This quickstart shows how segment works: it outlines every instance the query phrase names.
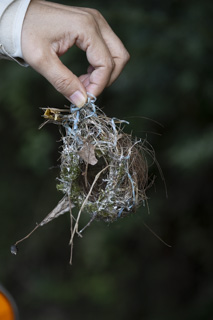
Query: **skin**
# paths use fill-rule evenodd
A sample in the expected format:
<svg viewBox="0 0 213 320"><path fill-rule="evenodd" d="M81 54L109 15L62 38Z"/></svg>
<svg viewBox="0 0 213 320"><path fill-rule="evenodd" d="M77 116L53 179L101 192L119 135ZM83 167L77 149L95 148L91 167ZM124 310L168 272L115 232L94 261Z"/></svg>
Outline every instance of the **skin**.
<svg viewBox="0 0 213 320"><path fill-rule="evenodd" d="M87 99L87 91L97 96L108 86L112 84L117 78L123 69L129 58L129 54L120 40L115 34L101 14L97 10L86 8L72 7L44 1L37 0L33 0L30 4L27 12L25 18L22 31L22 51L24 59L29 65L42 75L62 94L70 101L79 107L83 106ZM71 72L61 61L59 57L69 50L74 44L81 50L85 51L89 66L86 73L78 77Z"/></svg>

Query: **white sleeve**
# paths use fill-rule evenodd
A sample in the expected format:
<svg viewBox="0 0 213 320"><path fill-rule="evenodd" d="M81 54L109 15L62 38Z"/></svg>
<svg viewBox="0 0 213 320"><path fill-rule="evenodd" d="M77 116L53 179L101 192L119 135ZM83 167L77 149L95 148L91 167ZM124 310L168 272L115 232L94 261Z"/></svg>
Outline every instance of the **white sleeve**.
<svg viewBox="0 0 213 320"><path fill-rule="evenodd" d="M12 59L18 62L23 65L26 65L23 60L23 57L21 47L21 37L22 27L25 15L28 7L31 0L0 0L0 58Z"/></svg>

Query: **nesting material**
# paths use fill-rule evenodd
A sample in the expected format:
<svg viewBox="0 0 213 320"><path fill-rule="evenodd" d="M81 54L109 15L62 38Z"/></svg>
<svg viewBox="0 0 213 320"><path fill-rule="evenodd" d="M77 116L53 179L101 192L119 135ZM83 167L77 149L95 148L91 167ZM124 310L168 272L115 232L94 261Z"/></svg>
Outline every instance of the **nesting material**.
<svg viewBox="0 0 213 320"><path fill-rule="evenodd" d="M58 179L57 189L63 192L64 196L54 210L39 224L35 228L31 233L21 240L17 241L15 245L26 238L39 227L44 225L65 212L69 211L71 219L71 236L70 242L72 254L73 239L75 234L81 235L82 231L94 220L102 220L108 222L113 222L135 211L141 204L145 204L147 199L146 194L146 190L148 186L148 167L145 154L151 152L147 148L147 142L140 139L134 138L130 135L123 132L123 128L127 121L107 117L95 104L95 97L88 94L88 102L80 109L73 105L68 109L55 109L45 108L44 113L45 123L50 122L58 125L66 130L61 130L62 134L62 144L60 172ZM88 215L88 223L79 231L79 223L82 212ZM72 210L73 206L78 208L78 213L76 217L73 217Z"/></svg>

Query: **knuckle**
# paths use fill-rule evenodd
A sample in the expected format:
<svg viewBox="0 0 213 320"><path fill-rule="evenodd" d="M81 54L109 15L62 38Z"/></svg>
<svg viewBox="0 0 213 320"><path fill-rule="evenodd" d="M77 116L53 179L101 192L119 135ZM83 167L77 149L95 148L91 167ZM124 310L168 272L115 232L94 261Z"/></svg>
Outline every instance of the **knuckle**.
<svg viewBox="0 0 213 320"><path fill-rule="evenodd" d="M53 84L57 91L62 92L66 92L71 88L71 84L70 79L59 77L56 79L55 80Z"/></svg>
<svg viewBox="0 0 213 320"><path fill-rule="evenodd" d="M86 12L85 16L84 14L85 23L88 29L89 26L93 26L95 24L95 20L93 16L90 12Z"/></svg>
<svg viewBox="0 0 213 320"><path fill-rule="evenodd" d="M125 51L124 56L123 54L123 59L126 64L130 59L130 55L128 51Z"/></svg>
<svg viewBox="0 0 213 320"><path fill-rule="evenodd" d="M114 60L112 58L111 61L111 65L112 71L114 69L116 65Z"/></svg>
<svg viewBox="0 0 213 320"><path fill-rule="evenodd" d="M128 51L126 50L124 51L122 51L120 55L120 60L122 65L125 66L130 59L130 55Z"/></svg>
<svg viewBox="0 0 213 320"><path fill-rule="evenodd" d="M92 9L91 11L94 17L98 19L102 19L103 17L101 13L96 9Z"/></svg>
<svg viewBox="0 0 213 320"><path fill-rule="evenodd" d="M110 57L108 57L105 61L105 65L107 69L111 71L112 70L114 69L115 65L115 64L114 60Z"/></svg>

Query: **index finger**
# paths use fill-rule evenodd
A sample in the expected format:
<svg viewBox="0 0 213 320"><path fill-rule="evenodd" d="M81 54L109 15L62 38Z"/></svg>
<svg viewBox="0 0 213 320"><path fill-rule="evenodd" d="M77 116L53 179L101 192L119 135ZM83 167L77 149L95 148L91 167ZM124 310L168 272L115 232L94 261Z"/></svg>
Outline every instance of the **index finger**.
<svg viewBox="0 0 213 320"><path fill-rule="evenodd" d="M116 79L120 74L130 57L129 53L128 52L122 42L119 38L114 32L100 12L96 10L87 8L86 10L90 12L94 18L99 27L103 40L109 51L113 60L114 66L108 85L111 85Z"/></svg>
<svg viewBox="0 0 213 320"><path fill-rule="evenodd" d="M114 61L109 50L104 41L100 33L96 33L93 37L86 49L86 53L89 64L93 67L91 72L87 74L87 81L86 90L96 96L100 94L108 84L111 78L111 75L114 69ZM80 77L84 77L85 79L85 75Z"/></svg>

